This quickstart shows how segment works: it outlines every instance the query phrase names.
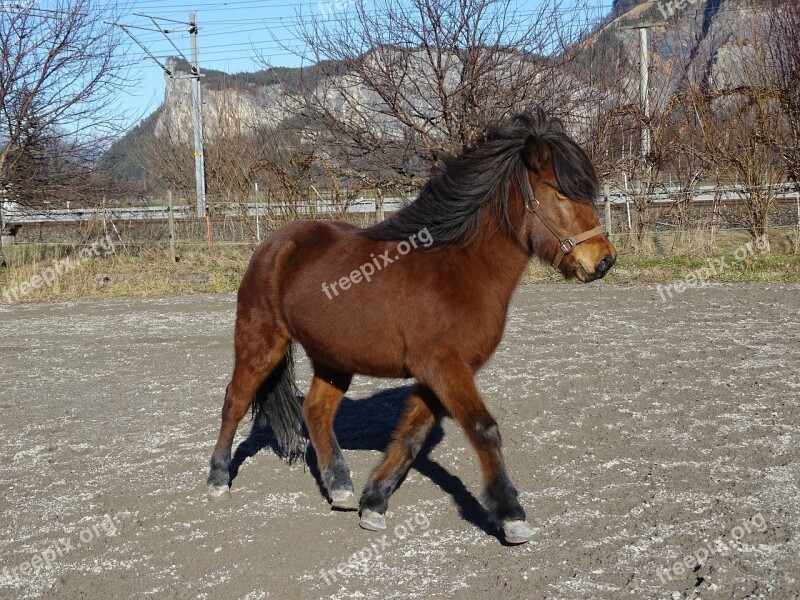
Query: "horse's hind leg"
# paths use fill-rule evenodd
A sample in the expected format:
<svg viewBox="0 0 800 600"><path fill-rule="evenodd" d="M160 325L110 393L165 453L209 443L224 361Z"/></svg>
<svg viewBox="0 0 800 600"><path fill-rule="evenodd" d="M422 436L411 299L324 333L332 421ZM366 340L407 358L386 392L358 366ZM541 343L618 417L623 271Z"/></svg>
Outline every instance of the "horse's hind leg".
<svg viewBox="0 0 800 600"><path fill-rule="evenodd" d="M328 493L333 508L344 510L354 510L358 508L349 469L333 430L333 423L337 409L352 380L352 375L335 371L315 364L313 378L309 393L303 403L303 415L312 445L316 454L322 482Z"/></svg>
<svg viewBox="0 0 800 600"><path fill-rule="evenodd" d="M441 403L429 388L418 383L407 400L405 412L393 436L393 440L389 446L382 462L373 473L362 494L360 502L361 515L360 526L366 529L375 530L386 528L384 513L388 507L388 500L408 471L442 413Z"/></svg>
<svg viewBox="0 0 800 600"><path fill-rule="evenodd" d="M486 407L475 385L472 370L453 353L441 353L423 364L422 381L429 383L444 407L463 429L478 455L484 483L483 501L491 516L502 528L506 539L510 543L520 543L528 541L535 531L526 521L525 513L517 499L517 491L509 479L503 460L501 438L497 423Z"/></svg>
<svg viewBox="0 0 800 600"><path fill-rule="evenodd" d="M218 438L210 460L210 473L208 479L208 492L211 499L226 498L230 496L229 486L232 443L239 423L248 411L258 388L272 370L281 363L287 351L290 339L273 339L270 343L266 342L250 329L237 322L237 333L235 343L235 363L232 378L227 387L222 412L222 418Z"/></svg>

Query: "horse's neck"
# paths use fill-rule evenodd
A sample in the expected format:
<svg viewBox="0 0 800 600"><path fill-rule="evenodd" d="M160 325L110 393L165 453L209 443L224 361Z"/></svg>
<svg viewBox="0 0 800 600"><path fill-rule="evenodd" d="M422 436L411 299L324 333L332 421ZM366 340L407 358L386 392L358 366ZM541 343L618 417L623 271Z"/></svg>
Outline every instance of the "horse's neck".
<svg viewBox="0 0 800 600"><path fill-rule="evenodd" d="M508 231L507 226L493 223L482 228L481 232L470 246L468 252L470 258L482 271L480 277L487 283L495 283L492 287L496 292L501 300L507 303L521 279L530 259L530 255L512 233Z"/></svg>

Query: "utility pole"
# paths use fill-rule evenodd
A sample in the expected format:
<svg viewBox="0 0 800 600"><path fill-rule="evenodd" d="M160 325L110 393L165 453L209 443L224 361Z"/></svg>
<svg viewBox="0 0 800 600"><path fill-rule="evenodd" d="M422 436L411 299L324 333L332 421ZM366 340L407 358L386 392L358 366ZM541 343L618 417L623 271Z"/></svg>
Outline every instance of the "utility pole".
<svg viewBox="0 0 800 600"><path fill-rule="evenodd" d="M642 21L619 26L621 30L628 30L637 29L639 33L640 57L639 65L640 87L640 99L642 114L642 120L640 149L642 173L642 187L649 179L649 167L647 158L651 150L650 112L649 91L649 70L650 66L649 55L649 42L648 29L655 27L662 26L663 23Z"/></svg>
<svg viewBox="0 0 800 600"><path fill-rule="evenodd" d="M206 192L204 166L202 120L202 109L200 89L200 78L198 42L198 29L196 12L189 12L189 23L168 18L152 16L140 13L134 13L135 16L149 18L155 28L119 23L110 23L121 28L155 63L159 65L166 75L173 79L191 79L191 87L194 139L195 175L196 179L197 217L207 217L206 204ZM173 74L169 67L160 60L130 30L135 29L161 33L172 46L180 57L191 65L191 73L187 75ZM192 60L188 60L168 34L177 32L188 32L190 36ZM187 28L163 28L158 21L181 24Z"/></svg>
<svg viewBox="0 0 800 600"><path fill-rule="evenodd" d="M197 205L197 217L204 217L206 213L206 192L205 188L202 121L202 112L200 78L199 64L198 33L197 17L195 12L190 12L189 17L189 29L191 45L192 63L192 104L194 139L194 145Z"/></svg>
<svg viewBox="0 0 800 600"><path fill-rule="evenodd" d="M648 27L644 26L639 28L640 38L640 94L643 116L644 120L641 133L641 144L642 166L643 170L647 170L647 158L651 149L651 140L649 124L650 117L649 88L649 54Z"/></svg>

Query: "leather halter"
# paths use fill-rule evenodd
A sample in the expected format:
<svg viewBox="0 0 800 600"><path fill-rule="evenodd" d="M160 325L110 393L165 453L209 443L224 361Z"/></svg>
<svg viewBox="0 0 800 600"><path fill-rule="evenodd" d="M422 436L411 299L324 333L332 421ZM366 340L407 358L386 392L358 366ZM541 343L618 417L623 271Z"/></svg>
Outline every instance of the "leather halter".
<svg viewBox="0 0 800 600"><path fill-rule="evenodd" d="M559 241L559 250L552 264L553 268L558 268L565 255L572 253L579 244L598 235L605 235L605 230L601 223L592 229L584 232L576 236L564 236L556 224L540 211L541 206L539 201L534 195L527 174L523 175L524 183L522 189L526 208L540 219L545 226Z"/></svg>

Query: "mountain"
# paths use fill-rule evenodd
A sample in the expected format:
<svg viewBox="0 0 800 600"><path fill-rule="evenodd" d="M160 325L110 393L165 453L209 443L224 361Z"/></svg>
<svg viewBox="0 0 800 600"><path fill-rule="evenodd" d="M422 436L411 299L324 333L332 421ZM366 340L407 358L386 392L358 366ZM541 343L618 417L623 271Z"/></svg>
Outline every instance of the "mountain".
<svg viewBox="0 0 800 600"><path fill-rule="evenodd" d="M606 85L615 87L614 93L638 103L639 85L639 35L636 25L649 26L652 69L650 78L651 100L654 111L664 105L672 93L689 74L709 85L734 85L744 77L738 64L747 50L750 36L749 22L757 20L758 6L742 0L615 0L611 13L581 44L578 70L560 75L568 84L562 86L572 97L563 99L576 105L577 123L597 108L597 97L608 97L596 91ZM323 69L316 65L305 69L272 69L249 73L228 74L220 71L202 70L204 139L211 144L222 130L252 131L265 126L272 128L291 122L297 103L292 91L299 83L324 95L332 110L347 119L348 111L358 113L343 98L323 85ZM137 158L157 139L179 145L191 145L192 127L189 65L171 58L168 67L178 76L167 77L164 101L157 111L112 146L104 158L121 184L126 178L140 182L144 176ZM362 106L379 106L382 100L373 92L355 82L352 94ZM604 82L609 61L624 75L622 81ZM391 123L385 120L382 125L392 135ZM421 102L428 92L417 90ZM525 61L528 57L519 56L512 60ZM333 76L348 78L343 71Z"/></svg>
<svg viewBox="0 0 800 600"><path fill-rule="evenodd" d="M176 143L189 145L193 143L193 124L191 112L190 65L185 61L174 57L167 60L167 66L173 76L165 75L165 99L158 108L111 145L99 162L100 169L117 189L132 192L140 196L154 192L162 184L145 168L144 156L149 153L158 140L171 140ZM274 68L266 70L231 74L213 69L201 69L204 128L206 140L212 140L223 117L237 119L245 126L252 126L265 120L265 107L275 106L279 81L290 86L301 83L308 84L319 76L317 66L303 68ZM281 119L277 115L271 122L277 122Z"/></svg>

